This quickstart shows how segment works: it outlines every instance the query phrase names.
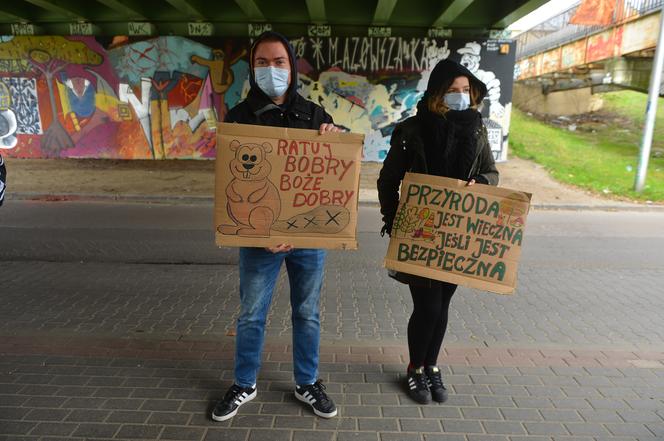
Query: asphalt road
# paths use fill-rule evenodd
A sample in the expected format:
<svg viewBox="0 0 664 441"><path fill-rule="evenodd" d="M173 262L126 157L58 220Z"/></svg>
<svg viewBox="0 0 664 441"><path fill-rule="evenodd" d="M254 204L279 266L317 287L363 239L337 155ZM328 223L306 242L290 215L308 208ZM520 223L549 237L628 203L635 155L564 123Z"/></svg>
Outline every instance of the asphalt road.
<svg viewBox="0 0 664 441"><path fill-rule="evenodd" d="M19 334L59 333L65 334L128 336L145 335L185 338L211 338L228 333L237 314L237 251L214 246L211 205L188 205L9 201L0 212L0 273L3 279L0 333ZM664 304L664 212L535 211L529 215L516 295L502 296L461 288L455 297L447 342L491 347L504 345L628 349L664 349L664 320L660 320ZM377 207L360 208L359 251L331 251L322 300L323 340L403 342L410 305L408 290L387 277L381 263L388 243L377 234L381 224ZM281 275L267 329L273 335L287 335L290 331L287 280Z"/></svg>

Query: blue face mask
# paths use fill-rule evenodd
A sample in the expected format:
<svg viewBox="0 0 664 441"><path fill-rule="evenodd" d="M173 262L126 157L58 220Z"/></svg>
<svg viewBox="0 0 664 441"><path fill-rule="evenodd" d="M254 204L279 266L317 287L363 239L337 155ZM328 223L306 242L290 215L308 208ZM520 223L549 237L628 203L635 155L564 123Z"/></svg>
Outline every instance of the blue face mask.
<svg viewBox="0 0 664 441"><path fill-rule="evenodd" d="M278 68L270 66L266 67L258 67L254 68L255 79L258 86L263 92L271 98L277 98L285 94L289 86L288 79L290 70Z"/></svg>
<svg viewBox="0 0 664 441"><path fill-rule="evenodd" d="M470 106L470 97L468 93L447 93L444 97L444 102L447 107L451 110L462 111L468 109Z"/></svg>

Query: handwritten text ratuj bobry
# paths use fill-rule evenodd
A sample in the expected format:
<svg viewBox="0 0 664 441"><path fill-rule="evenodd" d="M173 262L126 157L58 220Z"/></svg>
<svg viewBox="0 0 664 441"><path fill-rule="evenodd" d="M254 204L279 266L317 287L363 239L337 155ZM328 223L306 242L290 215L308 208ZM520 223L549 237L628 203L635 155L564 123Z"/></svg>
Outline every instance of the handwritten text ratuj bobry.
<svg viewBox="0 0 664 441"><path fill-rule="evenodd" d="M428 267L441 269L449 272L491 279L502 283L508 270L508 266L511 262L510 255L521 246L526 212L522 202L505 199L498 201L465 191L461 193L451 188L438 189L425 184L410 183L402 198L402 202L395 217L392 236L399 240L397 254L397 261Z"/></svg>
<svg viewBox="0 0 664 441"><path fill-rule="evenodd" d="M340 183L355 164L355 160L344 159L335 157L330 143L312 141L279 139L277 146L277 154L285 158L284 168L279 180L279 190L283 192L294 192L292 201L293 207L312 207L322 205L346 206L353 198L355 191L344 189L333 189L331 185L327 185L330 179Z"/></svg>

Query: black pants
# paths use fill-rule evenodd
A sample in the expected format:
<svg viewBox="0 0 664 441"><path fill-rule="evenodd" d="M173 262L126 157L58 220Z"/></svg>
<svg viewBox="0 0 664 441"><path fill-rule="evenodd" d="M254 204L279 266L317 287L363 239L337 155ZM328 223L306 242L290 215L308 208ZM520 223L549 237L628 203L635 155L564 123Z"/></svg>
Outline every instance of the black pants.
<svg viewBox="0 0 664 441"><path fill-rule="evenodd" d="M446 331L448 320L448 312L451 299L458 285L438 281L432 288L409 285L414 306L413 312L408 323L408 339L410 362L414 367L427 366L435 366Z"/></svg>

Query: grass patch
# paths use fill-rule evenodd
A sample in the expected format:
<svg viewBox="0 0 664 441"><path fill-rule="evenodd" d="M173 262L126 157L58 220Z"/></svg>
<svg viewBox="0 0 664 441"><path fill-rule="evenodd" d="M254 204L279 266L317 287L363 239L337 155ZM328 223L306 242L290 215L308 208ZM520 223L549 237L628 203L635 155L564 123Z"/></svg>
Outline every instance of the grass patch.
<svg viewBox="0 0 664 441"><path fill-rule="evenodd" d="M527 115L517 109L513 109L510 130L510 152L519 157L532 160L546 167L554 179L605 195L643 201L664 202L664 99L659 99L656 126L645 186L641 193L634 192L633 188L637 168L647 94L629 91L602 94L605 104L604 109L598 113L572 118L578 129L573 132Z"/></svg>

